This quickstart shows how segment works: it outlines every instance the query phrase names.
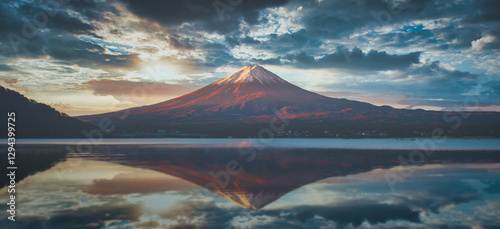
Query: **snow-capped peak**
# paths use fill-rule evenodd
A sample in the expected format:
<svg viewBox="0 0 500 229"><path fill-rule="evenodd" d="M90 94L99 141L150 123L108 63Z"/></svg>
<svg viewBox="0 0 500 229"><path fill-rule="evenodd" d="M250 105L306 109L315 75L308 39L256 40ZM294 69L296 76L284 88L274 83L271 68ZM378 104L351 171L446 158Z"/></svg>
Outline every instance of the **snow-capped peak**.
<svg viewBox="0 0 500 229"><path fill-rule="evenodd" d="M247 66L240 69L234 73L225 77L217 82L217 84L238 84L243 83L256 82L264 84L279 84L287 82L275 74L258 65L254 65L252 66Z"/></svg>

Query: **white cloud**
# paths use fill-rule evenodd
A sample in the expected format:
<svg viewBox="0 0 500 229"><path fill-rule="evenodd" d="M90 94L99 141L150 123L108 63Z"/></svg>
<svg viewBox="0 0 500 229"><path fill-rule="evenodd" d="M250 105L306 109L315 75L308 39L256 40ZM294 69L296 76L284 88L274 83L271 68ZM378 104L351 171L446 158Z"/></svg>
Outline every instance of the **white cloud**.
<svg viewBox="0 0 500 229"><path fill-rule="evenodd" d="M497 38L491 35L486 35L481 38L473 41L471 43L471 50L475 51L479 51L483 50L483 49L486 45L495 41L496 39Z"/></svg>
<svg viewBox="0 0 500 229"><path fill-rule="evenodd" d="M232 227L245 229L246 228L255 228L260 226L260 227L264 226L269 225L274 221L278 220L278 218L276 217L268 216L264 215L260 216L251 216L248 215L244 216L238 216L232 219L231 224Z"/></svg>

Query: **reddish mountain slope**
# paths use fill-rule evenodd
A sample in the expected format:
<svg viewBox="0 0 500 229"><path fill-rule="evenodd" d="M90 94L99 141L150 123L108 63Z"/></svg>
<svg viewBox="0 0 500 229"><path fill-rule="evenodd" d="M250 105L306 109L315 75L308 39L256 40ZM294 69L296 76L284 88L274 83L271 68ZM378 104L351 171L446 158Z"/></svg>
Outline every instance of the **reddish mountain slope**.
<svg viewBox="0 0 500 229"><path fill-rule="evenodd" d="M222 79L196 91L174 99L152 105L133 108L126 110L102 114L76 117L81 120L96 124L104 118L111 119L118 129L133 131L155 131L159 129L180 129L184 131L203 133L210 133L214 131L221 133L230 129L244 129L266 124L277 114L282 118L292 120L296 128L340 128L344 129L349 128L358 129L362 127L379 129L389 126L403 126L414 125L426 128L437 125L446 124L443 119L443 112L432 112L420 110L412 110L396 109L386 106L378 107L367 103L327 97L299 88L260 66L256 65L245 67ZM476 112L473 118L469 120L473 123L498 120L498 114L491 115ZM247 133L240 134L248 137Z"/></svg>

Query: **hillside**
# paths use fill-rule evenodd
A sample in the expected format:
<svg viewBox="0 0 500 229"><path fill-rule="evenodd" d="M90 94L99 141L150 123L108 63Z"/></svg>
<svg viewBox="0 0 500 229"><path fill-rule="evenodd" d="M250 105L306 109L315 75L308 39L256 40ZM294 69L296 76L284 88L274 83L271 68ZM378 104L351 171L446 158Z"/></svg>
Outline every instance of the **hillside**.
<svg viewBox="0 0 500 229"><path fill-rule="evenodd" d="M7 113L11 112L15 112L15 130L16 138L82 138L86 137L80 132L85 129L90 130L95 128L92 124L82 122L65 114L60 112L53 108L45 104L39 103L33 100L29 99L17 92L0 86L0 113L4 119L4 122L7 122ZM5 125L3 130L0 131L0 138L7 138L7 125Z"/></svg>

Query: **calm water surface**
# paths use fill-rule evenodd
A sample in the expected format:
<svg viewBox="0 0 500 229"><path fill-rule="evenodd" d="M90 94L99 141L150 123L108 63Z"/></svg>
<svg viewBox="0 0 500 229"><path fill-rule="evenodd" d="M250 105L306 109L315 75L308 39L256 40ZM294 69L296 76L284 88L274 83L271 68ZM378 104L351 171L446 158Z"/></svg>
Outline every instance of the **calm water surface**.
<svg viewBox="0 0 500 229"><path fill-rule="evenodd" d="M275 139L270 142L235 139L110 139L88 145L84 140L21 140L17 148L17 218L15 223L8 221L5 204L1 214L0 228L500 228L500 141L496 139L449 139L443 142L435 142L428 139L364 139L356 140L334 139ZM0 199L7 201L7 191L5 187L0 190ZM2 180L3 187L7 182L5 176Z"/></svg>

